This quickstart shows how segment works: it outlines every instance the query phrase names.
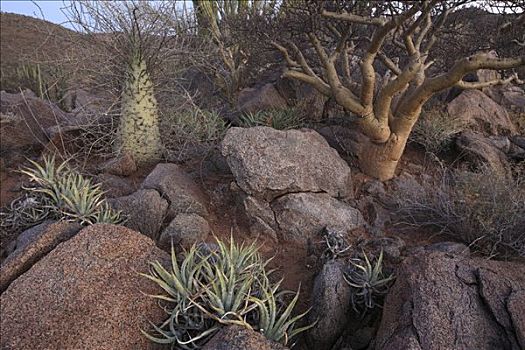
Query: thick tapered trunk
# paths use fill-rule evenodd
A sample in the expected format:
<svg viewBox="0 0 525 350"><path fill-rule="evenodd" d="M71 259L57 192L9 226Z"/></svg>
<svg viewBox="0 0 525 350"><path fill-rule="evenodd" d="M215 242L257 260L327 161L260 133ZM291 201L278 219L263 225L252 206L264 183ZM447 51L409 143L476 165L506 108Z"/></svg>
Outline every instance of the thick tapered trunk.
<svg viewBox="0 0 525 350"><path fill-rule="evenodd" d="M394 177L396 168L405 148L408 137L408 133L403 135L391 134L386 143L375 143L369 140L365 145L360 145L358 155L359 165L362 172L381 181L385 181Z"/></svg>
<svg viewBox="0 0 525 350"><path fill-rule="evenodd" d="M159 159L161 155L162 147L159 127L157 103L154 93L153 85L148 73L145 61L137 58L131 64L122 98L121 114L119 130L118 151L130 154L137 163L147 163L155 161Z"/></svg>

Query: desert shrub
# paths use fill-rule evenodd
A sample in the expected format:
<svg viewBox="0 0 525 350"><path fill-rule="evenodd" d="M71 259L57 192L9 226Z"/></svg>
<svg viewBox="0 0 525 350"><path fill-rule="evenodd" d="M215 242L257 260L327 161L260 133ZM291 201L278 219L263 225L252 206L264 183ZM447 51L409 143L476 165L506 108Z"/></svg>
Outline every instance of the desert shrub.
<svg viewBox="0 0 525 350"><path fill-rule="evenodd" d="M364 313L367 311L381 306L381 300L387 293L394 278L393 274L385 274L382 269L383 255L383 251L381 251L379 257L375 260L373 265L363 251L363 258L356 258L351 260L351 265L349 269L344 275L345 280L351 288L351 300L352 306L356 312Z"/></svg>
<svg viewBox="0 0 525 350"><path fill-rule="evenodd" d="M106 159L116 156L115 145L117 138L117 133L119 121L117 115L113 113L106 113L102 118L95 115L86 115L85 122L75 127L79 131L69 140L65 140L66 143L71 145L73 156L77 161L89 161L96 157Z"/></svg>
<svg viewBox="0 0 525 350"><path fill-rule="evenodd" d="M461 123L455 118L446 112L436 108L422 113L419 119L415 125L410 136L410 140L424 147L426 152L434 154L449 150L453 142L454 136L461 131Z"/></svg>
<svg viewBox="0 0 525 350"><path fill-rule="evenodd" d="M444 170L437 179L427 178L422 179L422 184L415 186L399 186L393 196L394 200L397 205L397 214L400 222L423 227L430 227L475 247L491 257L497 254L525 256L525 184L522 170L515 170L515 177L504 176L489 168L482 168L478 172L454 171L447 174Z"/></svg>
<svg viewBox="0 0 525 350"><path fill-rule="evenodd" d="M62 109L64 106L64 100L68 87L68 83L66 77L66 73L57 65L42 65L38 63L24 63L17 66L11 82L12 88L19 89L29 89L34 92L37 96L43 99L49 100L58 104Z"/></svg>
<svg viewBox="0 0 525 350"><path fill-rule="evenodd" d="M519 134L524 135L525 133L525 113L521 112L509 111L509 115L511 120L514 122L517 127L518 131Z"/></svg>
<svg viewBox="0 0 525 350"><path fill-rule="evenodd" d="M287 108L285 109L276 109L254 112L256 113L246 113L240 116L240 125L243 127L268 126L278 130L285 130L303 127L304 122L295 108Z"/></svg>
<svg viewBox="0 0 525 350"><path fill-rule="evenodd" d="M122 221L121 213L110 208L103 198L104 193L98 184L94 184L87 178L70 168L66 161L56 166L54 156L45 157L43 166L30 160L32 166L23 168L21 172L29 177L32 187L24 187L25 194L11 203L10 207L2 211L0 226L6 231L19 232L37 224L48 218L78 222L83 225L88 225L98 223L118 223Z"/></svg>
<svg viewBox="0 0 525 350"><path fill-rule="evenodd" d="M142 275L160 286L164 293L160 295L150 295L160 301L168 316L165 322L159 325L152 324L154 333L142 332L152 341L162 344L171 344L172 348L181 349L199 349L219 330L222 325L235 324L258 330L270 339L285 344L296 335L310 327L294 329L295 325L305 314L292 317L291 313L297 301L299 293L279 291L280 282L270 283L269 273L266 269L268 262L262 259L254 244L247 246L235 244L232 238L229 245L217 240L217 250L211 250L193 245L185 254L180 262L173 248L171 254L171 266L166 270L159 261L152 263L150 273ZM293 294L291 302L286 306L285 295Z"/></svg>
<svg viewBox="0 0 525 350"><path fill-rule="evenodd" d="M187 155L189 151L200 146L205 150L214 146L221 140L226 130L226 124L223 118L217 112L204 110L192 105L188 109L179 110L174 113L164 113L160 121L161 138L167 153L168 157L183 158Z"/></svg>

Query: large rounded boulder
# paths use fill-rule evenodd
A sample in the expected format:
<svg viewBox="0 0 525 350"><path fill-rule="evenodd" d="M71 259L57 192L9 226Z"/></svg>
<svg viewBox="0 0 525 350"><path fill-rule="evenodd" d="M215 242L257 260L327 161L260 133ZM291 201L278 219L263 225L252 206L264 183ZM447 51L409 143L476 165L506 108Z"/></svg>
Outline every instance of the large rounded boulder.
<svg viewBox="0 0 525 350"><path fill-rule="evenodd" d="M264 199L269 201L283 194L302 192L324 192L333 197L350 197L352 193L351 170L344 160L340 158L336 150L330 147L324 138L313 130L306 129L282 131L267 127L255 127L251 128L230 128L222 143L222 151L239 186L248 195Z"/></svg>
<svg viewBox="0 0 525 350"><path fill-rule="evenodd" d="M141 334L140 329L149 329L148 319L155 323L161 322L165 315L155 300L142 294L160 294L156 285L138 274L148 270L148 262L157 260L162 261L169 258L166 253L157 248L152 240L141 234L121 226L107 225L94 225L83 230L66 242L62 243L24 274L17 278L1 296L1 320L0 349L30 349L120 349L152 349L156 346Z"/></svg>
<svg viewBox="0 0 525 350"><path fill-rule="evenodd" d="M382 321L376 337L374 350L426 349L430 350L445 349L503 349L514 350L525 349L525 264L516 262L492 261L480 258L467 259L464 255L436 252L424 252L405 259L397 275L397 280L385 300Z"/></svg>

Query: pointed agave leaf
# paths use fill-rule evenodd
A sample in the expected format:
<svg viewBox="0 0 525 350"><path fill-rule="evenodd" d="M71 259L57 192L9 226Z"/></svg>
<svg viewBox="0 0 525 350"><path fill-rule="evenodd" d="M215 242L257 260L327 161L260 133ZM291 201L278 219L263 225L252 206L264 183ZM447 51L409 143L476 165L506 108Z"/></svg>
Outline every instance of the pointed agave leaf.
<svg viewBox="0 0 525 350"><path fill-rule="evenodd" d="M377 280L380 274L381 274L382 266L383 255L383 251L381 248L380 254L377 260L373 269L372 276L372 280Z"/></svg>
<svg viewBox="0 0 525 350"><path fill-rule="evenodd" d="M147 278L156 283L169 294L173 296L177 295L177 291L172 288L167 283L160 279L150 275L141 273L140 275Z"/></svg>

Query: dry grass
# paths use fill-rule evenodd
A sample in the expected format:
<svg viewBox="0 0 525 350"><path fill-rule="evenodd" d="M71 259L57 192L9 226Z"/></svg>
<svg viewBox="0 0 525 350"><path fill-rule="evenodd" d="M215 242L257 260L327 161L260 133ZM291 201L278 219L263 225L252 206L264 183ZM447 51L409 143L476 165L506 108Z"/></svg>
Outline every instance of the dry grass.
<svg viewBox="0 0 525 350"><path fill-rule="evenodd" d="M521 112L509 111L509 114L510 118L514 123L517 127L519 135L525 135L525 112Z"/></svg>
<svg viewBox="0 0 525 350"><path fill-rule="evenodd" d="M173 161L179 161L196 156L203 156L213 148L220 142L226 131L227 125L223 118L216 112L199 108L188 95L181 107L162 113L160 123L161 138L168 160Z"/></svg>
<svg viewBox="0 0 525 350"><path fill-rule="evenodd" d="M421 116L414 126L414 127L410 135L410 141L414 142L424 147L427 152L437 155L441 152L449 150L453 142L454 136L462 130L460 122L452 116L438 108L434 108L434 109L422 112Z"/></svg>
<svg viewBox="0 0 525 350"><path fill-rule="evenodd" d="M305 125L296 108L287 108L285 109L278 109L259 111L258 112L245 114L240 117L240 125L243 127L265 126L280 130L296 129L304 126Z"/></svg>
<svg viewBox="0 0 525 350"><path fill-rule="evenodd" d="M514 177L503 177L487 167L477 172L456 171L448 173L443 171L437 179L429 178L422 179L420 185L399 186L393 196L394 201L397 205L397 215L400 222L421 227L429 227L434 229L438 232L447 234L463 242L476 248L483 253L491 257L499 255L504 256L516 255L525 256L525 180L523 169L515 169Z"/></svg>

